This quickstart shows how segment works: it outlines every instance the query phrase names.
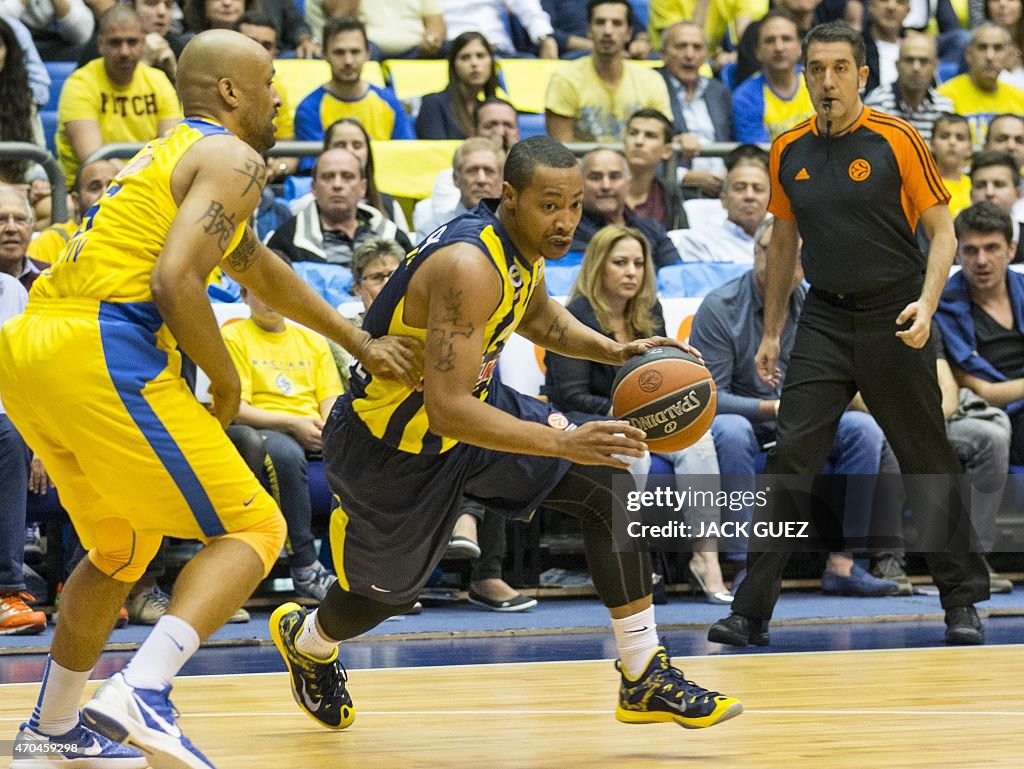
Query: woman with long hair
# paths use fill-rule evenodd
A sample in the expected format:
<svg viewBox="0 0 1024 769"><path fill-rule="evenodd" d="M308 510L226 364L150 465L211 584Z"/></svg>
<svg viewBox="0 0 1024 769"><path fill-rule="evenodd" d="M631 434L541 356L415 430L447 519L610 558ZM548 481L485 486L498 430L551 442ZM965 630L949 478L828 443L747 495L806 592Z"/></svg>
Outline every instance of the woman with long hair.
<svg viewBox="0 0 1024 769"><path fill-rule="evenodd" d="M0 140L35 143L37 138L34 128L35 105L29 85L24 53L10 26L0 17ZM0 181L17 184L23 183L31 162L24 159L13 158L0 160Z"/></svg>
<svg viewBox="0 0 1024 769"><path fill-rule="evenodd" d="M495 96L498 88L497 67L492 48L486 38L478 32L464 32L453 40L448 55L449 82L444 91L424 95L415 124L417 138L422 139L464 139L473 134L473 109L477 101Z"/></svg>
<svg viewBox="0 0 1024 769"><path fill-rule="evenodd" d="M597 232L588 245L566 309L584 324L620 342L626 343L654 335L665 335L665 322L656 292L655 271L648 241L638 230L611 224ZM544 357L547 370L544 392L555 407L567 413L570 420L607 419L611 413L611 387L619 367L566 357L548 352ZM693 555L688 567L691 581L711 603L730 603L732 598L724 583L719 563L717 538L693 539ZM712 482L718 491L719 468L713 440L709 431L692 446L681 451L659 454L673 465L676 475L701 476L702 488ZM700 531L704 521L718 523L721 511L716 507L687 509L685 517L693 532ZM633 465L630 472L644 478L651 466L648 456Z"/></svg>

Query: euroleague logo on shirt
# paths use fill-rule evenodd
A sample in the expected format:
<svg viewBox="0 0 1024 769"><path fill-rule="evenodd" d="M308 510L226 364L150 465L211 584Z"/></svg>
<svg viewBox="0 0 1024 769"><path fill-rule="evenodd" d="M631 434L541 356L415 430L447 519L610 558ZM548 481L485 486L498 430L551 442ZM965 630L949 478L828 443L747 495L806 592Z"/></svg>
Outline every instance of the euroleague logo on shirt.
<svg viewBox="0 0 1024 769"><path fill-rule="evenodd" d="M856 182L861 182L867 180L871 173L871 165L867 160L859 158L850 163L848 170L848 174L851 179Z"/></svg>

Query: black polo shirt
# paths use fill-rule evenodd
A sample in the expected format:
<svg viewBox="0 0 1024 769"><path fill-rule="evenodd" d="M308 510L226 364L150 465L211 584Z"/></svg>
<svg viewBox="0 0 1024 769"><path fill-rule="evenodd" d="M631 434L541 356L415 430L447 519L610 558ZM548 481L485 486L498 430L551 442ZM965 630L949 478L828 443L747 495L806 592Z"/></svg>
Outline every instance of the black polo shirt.
<svg viewBox="0 0 1024 769"><path fill-rule="evenodd" d="M777 217L796 221L803 243L801 257L806 278L813 287L832 293L869 294L925 272L926 260L914 237L920 213L934 205L948 203L949 197L928 150L917 131L904 120L866 107L850 129L828 141L818 133L814 116L775 139L770 154L771 198L768 210Z"/></svg>
<svg viewBox="0 0 1024 769"><path fill-rule="evenodd" d="M1024 376L1024 334L1016 327L1008 329L1001 325L976 304L971 302L971 312L974 323L977 353L1008 379L1015 379Z"/></svg>

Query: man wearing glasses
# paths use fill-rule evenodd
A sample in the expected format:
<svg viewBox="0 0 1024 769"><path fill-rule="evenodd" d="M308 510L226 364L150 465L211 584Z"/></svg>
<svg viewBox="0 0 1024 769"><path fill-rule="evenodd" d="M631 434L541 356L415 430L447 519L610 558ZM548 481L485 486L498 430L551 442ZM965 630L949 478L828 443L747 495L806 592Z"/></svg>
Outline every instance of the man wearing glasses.
<svg viewBox="0 0 1024 769"><path fill-rule="evenodd" d="M27 249L32 237L35 220L30 204L23 194L16 188L7 186L0 188L0 272L7 273L18 279L27 291L46 264L27 257Z"/></svg>

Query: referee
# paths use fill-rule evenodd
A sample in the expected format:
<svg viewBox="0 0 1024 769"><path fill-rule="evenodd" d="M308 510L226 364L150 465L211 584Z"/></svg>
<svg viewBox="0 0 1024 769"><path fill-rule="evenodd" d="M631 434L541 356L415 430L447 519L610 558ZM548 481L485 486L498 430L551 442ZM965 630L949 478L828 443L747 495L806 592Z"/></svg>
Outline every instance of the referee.
<svg viewBox="0 0 1024 769"><path fill-rule="evenodd" d="M816 115L775 139L770 154L771 198L769 209L776 217L768 253L763 336L755 359L760 378L775 386L779 380L780 334L785 325L788 296L802 237L802 265L811 287L801 316L781 398L777 439L766 473L809 476L822 472L840 417L858 390L885 434L905 474L957 476L962 470L946 438L933 352L928 344L930 323L955 253L955 235L947 203L949 197L923 140L907 122L864 106L859 95L868 75L863 37L844 22L816 25L803 40L804 73ZM947 644L981 644L985 634L973 604L989 597L989 578L981 556L960 543L947 547L946 530L960 531L965 511L955 490L936 497L934 485L914 498L915 515L932 515L932 525L920 528L935 539L926 558L945 611ZM770 543L779 552L748 552L747 576L736 593L731 615L710 627L708 640L740 646L769 643L768 627L789 553ZM915 230L920 222L932 245L926 258L916 245Z"/></svg>

